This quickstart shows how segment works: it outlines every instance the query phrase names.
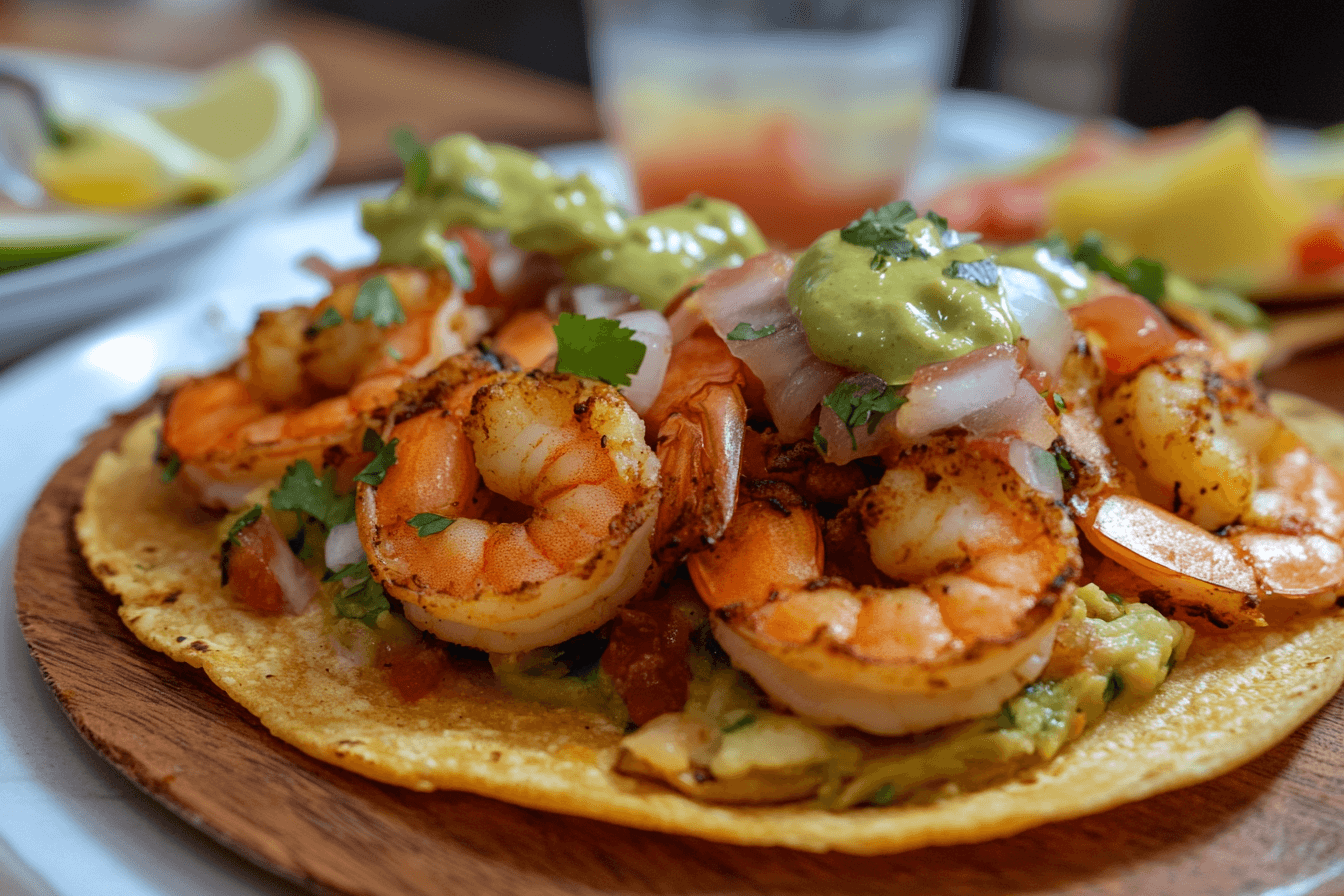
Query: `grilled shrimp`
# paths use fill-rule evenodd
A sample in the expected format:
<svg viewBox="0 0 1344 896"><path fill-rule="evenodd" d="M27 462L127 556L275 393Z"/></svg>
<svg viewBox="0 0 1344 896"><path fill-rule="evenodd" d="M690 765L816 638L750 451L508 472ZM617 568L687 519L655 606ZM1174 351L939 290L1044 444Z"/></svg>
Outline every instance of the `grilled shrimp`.
<svg viewBox="0 0 1344 896"><path fill-rule="evenodd" d="M1151 586L1142 596L1164 609L1204 619L1220 627L1238 624L1265 624L1266 611L1273 617L1325 605L1344 593L1344 478L1320 459L1272 413L1258 388L1241 369L1210 350L1197 351L1187 344L1186 352L1151 362L1102 391L1098 406L1102 433L1119 466L1133 476L1133 488L1106 488L1075 504L1079 526L1098 551Z"/></svg>
<svg viewBox="0 0 1344 896"><path fill-rule="evenodd" d="M281 474L291 464L304 458L316 466L326 459L358 456L362 414L394 400L401 384L475 342L490 324L485 311L468 304L446 275L411 268L371 269L340 279L329 296L315 306L263 312L249 338L246 358L230 371L189 381L177 389L168 405L163 432L163 450L181 460L182 480L205 506L233 507L253 488ZM370 320L352 319L359 287L373 274L385 277L404 312L405 322L381 327Z"/></svg>
<svg viewBox="0 0 1344 896"><path fill-rule="evenodd" d="M827 534L842 521L826 521L792 489L780 482L745 484L733 519L716 545L688 559L690 575L710 611L715 635L735 664L749 673L773 700L822 724L848 724L877 734L900 735L990 713L1041 673L1049 657L1056 629L1081 566L1075 529L1061 507L1027 486L1007 463L960 437L943 434L893 458L880 481L854 496L847 511L857 524L829 546ZM826 557L864 540L867 556Z"/></svg>
<svg viewBox="0 0 1344 896"><path fill-rule="evenodd" d="M402 601L407 620L445 640L500 654L554 644L601 625L641 588L651 567L650 540L659 501L658 462L645 443L643 423L614 388L565 374L496 372L481 376L481 368L455 359L407 391L389 413L382 435L397 442L398 459L379 485L360 483L357 495L357 528L373 572L388 593ZM440 531L421 535L409 520L430 513L450 522Z"/></svg>

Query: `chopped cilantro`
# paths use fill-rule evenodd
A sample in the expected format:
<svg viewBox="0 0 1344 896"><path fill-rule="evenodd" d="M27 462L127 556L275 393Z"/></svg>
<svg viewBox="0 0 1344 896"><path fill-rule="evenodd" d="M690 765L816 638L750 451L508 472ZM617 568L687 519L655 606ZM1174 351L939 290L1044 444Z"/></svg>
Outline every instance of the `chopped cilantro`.
<svg viewBox="0 0 1344 896"><path fill-rule="evenodd" d="M493 209L500 209L502 196L499 183L478 175L465 177L462 186L462 192L467 196Z"/></svg>
<svg viewBox="0 0 1344 896"><path fill-rule="evenodd" d="M840 238L850 244L873 249L874 254L869 267L876 271L884 270L893 257L902 262L913 256L927 257L926 252L911 241L906 230L906 225L916 220L918 216L908 201L897 201L875 210L868 210L858 219L840 231Z"/></svg>
<svg viewBox="0 0 1344 896"><path fill-rule="evenodd" d="M1125 604L1125 600L1120 594L1111 592L1106 592L1105 595L1111 602L1118 606L1123 607Z"/></svg>
<svg viewBox="0 0 1344 896"><path fill-rule="evenodd" d="M404 359L404 355L397 348L390 346L386 346L384 350L385 354L394 361L400 362Z"/></svg>
<svg viewBox="0 0 1344 896"><path fill-rule="evenodd" d="M181 457L174 451L169 451L164 468L159 475L160 482L165 483L171 482L175 478L179 472L181 467Z"/></svg>
<svg viewBox="0 0 1344 896"><path fill-rule="evenodd" d="M894 784L890 782L886 782L880 787L869 797L867 801L870 805L879 806L886 806L891 804L895 797L896 791Z"/></svg>
<svg viewBox="0 0 1344 896"><path fill-rule="evenodd" d="M1056 392L1055 393L1051 393L1054 406L1061 413L1066 410L1066 403L1064 397Z"/></svg>
<svg viewBox="0 0 1344 896"><path fill-rule="evenodd" d="M615 386L631 385L631 375L638 371L646 352L646 346L633 338L635 331L623 327L616 321L603 318L587 318L578 314L562 313L553 329L557 339L556 371L600 380Z"/></svg>
<svg viewBox="0 0 1344 896"><path fill-rule="evenodd" d="M1145 258L1135 258L1126 265L1121 265L1106 255L1102 239L1094 233L1089 233L1081 240L1072 253L1073 260L1083 263L1090 269L1106 275L1132 292L1146 299L1156 305L1160 305L1165 297L1166 269L1160 262Z"/></svg>
<svg viewBox="0 0 1344 896"><path fill-rule="evenodd" d="M375 486L380 485L385 477L387 472L396 462L396 447L399 440L393 439L385 444L373 429L366 429L363 438L362 447L364 451L376 452L374 458L354 477L355 481Z"/></svg>
<svg viewBox="0 0 1344 896"><path fill-rule="evenodd" d="M721 733L728 734L742 729L752 724L757 720L753 713L748 712L743 714L735 720L728 724L720 728Z"/></svg>
<svg viewBox="0 0 1344 896"><path fill-rule="evenodd" d="M323 578L324 582L350 578L357 578L371 575L366 560L357 560L337 570L328 569Z"/></svg>
<svg viewBox="0 0 1344 896"><path fill-rule="evenodd" d="M221 546L220 557L220 570L221 586L227 585L229 580L229 563L232 547L241 546L241 533L245 528L258 520L262 513L262 505L256 504L236 520L230 528Z"/></svg>
<svg viewBox="0 0 1344 896"><path fill-rule="evenodd" d="M262 508L260 504L256 504L236 520L227 532L226 541L235 546L241 546L240 536L243 529L255 522L259 519L262 513Z"/></svg>
<svg viewBox="0 0 1344 896"><path fill-rule="evenodd" d="M998 284L999 278L998 268L992 260L983 259L974 262L954 261L943 271L944 275L969 281L985 287L992 287Z"/></svg>
<svg viewBox="0 0 1344 896"><path fill-rule="evenodd" d="M364 575L356 583L343 591L332 603L338 616L359 621L371 627L375 625L379 616L391 608L385 592L380 583L374 579L365 564Z"/></svg>
<svg viewBox="0 0 1344 896"><path fill-rule="evenodd" d="M1116 671L1112 671L1109 676L1102 697L1105 702L1110 702L1120 695L1124 688L1123 680Z"/></svg>
<svg viewBox="0 0 1344 896"><path fill-rule="evenodd" d="M412 190L417 192L424 188L429 175L429 162L426 148L407 127L400 127L391 132L390 139L393 149L403 164L405 173L405 182Z"/></svg>
<svg viewBox="0 0 1344 896"><path fill-rule="evenodd" d="M405 313L399 300L388 279L382 275L377 275L365 281L361 286L357 294L353 309L352 319L356 321L371 320L378 328L406 322Z"/></svg>
<svg viewBox="0 0 1344 896"><path fill-rule="evenodd" d="M344 322L343 316L333 307L328 307L318 319L307 327L304 333L305 337L311 338L318 333L336 326Z"/></svg>
<svg viewBox="0 0 1344 896"><path fill-rule="evenodd" d="M821 401L835 411L850 434L853 450L858 448L853 427L867 423L869 435L873 433L884 415L900 407L907 399L899 395L890 384L879 390L871 388L860 393L860 384L847 381L841 383Z"/></svg>
<svg viewBox="0 0 1344 896"><path fill-rule="evenodd" d="M457 520L434 513L424 512L415 515L407 520L408 524L416 529L419 536L424 537L444 531Z"/></svg>
<svg viewBox="0 0 1344 896"><path fill-rule="evenodd" d="M821 454L824 455L828 452L828 441L823 437L819 426L815 426L813 434L813 443Z"/></svg>
<svg viewBox="0 0 1344 896"><path fill-rule="evenodd" d="M931 210L927 210L924 217L937 228L941 235L949 230L949 223L946 218Z"/></svg>
<svg viewBox="0 0 1344 896"><path fill-rule="evenodd" d="M1051 451L1054 455L1063 486L1066 491L1072 489L1077 483L1077 474L1070 459L1065 452L1052 447Z"/></svg>
<svg viewBox="0 0 1344 896"><path fill-rule="evenodd" d="M444 261L451 278L458 287L465 292L469 292L475 287L474 273L464 245L458 239L445 240L442 246Z"/></svg>
<svg viewBox="0 0 1344 896"><path fill-rule="evenodd" d="M746 322L739 322L727 335L725 339L735 341L753 341L771 335L776 332L777 326L772 324L763 326L758 329L754 329Z"/></svg>
<svg viewBox="0 0 1344 896"><path fill-rule="evenodd" d="M287 469L278 487L270 492L270 505L277 510L302 511L318 521L329 529L337 525L353 521L355 517L355 497L353 493L344 495L337 494L335 487L336 470L332 469L325 470L321 478L317 476L310 462L305 459L298 461Z"/></svg>

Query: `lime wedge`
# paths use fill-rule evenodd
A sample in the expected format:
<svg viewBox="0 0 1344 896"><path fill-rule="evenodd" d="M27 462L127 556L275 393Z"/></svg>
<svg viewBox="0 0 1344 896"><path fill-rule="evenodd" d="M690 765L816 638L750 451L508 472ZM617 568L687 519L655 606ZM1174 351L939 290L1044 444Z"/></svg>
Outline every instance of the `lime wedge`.
<svg viewBox="0 0 1344 896"><path fill-rule="evenodd" d="M275 175L302 149L320 121L320 100L315 78L301 58L286 46L266 45L248 57L217 69L180 105L144 111L126 108L108 108L85 120L68 122L71 138L65 145L46 148L33 161L33 174L53 196L73 204L111 209L150 209L169 204L206 201L236 192Z"/></svg>

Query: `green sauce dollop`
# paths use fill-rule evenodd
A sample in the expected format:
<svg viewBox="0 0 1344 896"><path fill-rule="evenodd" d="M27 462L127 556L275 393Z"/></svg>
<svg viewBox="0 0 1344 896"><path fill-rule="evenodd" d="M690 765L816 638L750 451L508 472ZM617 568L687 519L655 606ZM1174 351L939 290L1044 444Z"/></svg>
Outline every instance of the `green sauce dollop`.
<svg viewBox="0 0 1344 896"><path fill-rule="evenodd" d="M1007 249L997 254L994 259L998 264L1023 270L1036 274L1046 281L1063 307L1071 307L1082 303L1091 298L1092 278L1085 266L1053 253L1050 248L1039 243L1029 243Z"/></svg>
<svg viewBox="0 0 1344 896"><path fill-rule="evenodd" d="M471 135L454 135L429 147L427 173L419 184L407 179L388 199L367 201L363 206L363 228L381 243L380 262L446 268L444 230L461 225L508 232L514 246L555 255L572 282L623 288L638 296L645 307L661 310L697 276L715 268L736 265L767 248L757 228L737 206L721 200L693 196L684 203L631 218L585 175L562 178L540 159L514 147L484 143Z"/></svg>
<svg viewBox="0 0 1344 896"><path fill-rule="evenodd" d="M848 368L875 374L893 385L908 383L919 366L952 359L986 345L1016 342L1021 332L1010 310L1000 282L990 286L948 273L954 262L965 264L988 261L989 253L976 243L945 245L939 227L922 218L905 227L910 239L927 257L875 259L874 249L845 242L839 230L825 233L799 258L788 287L788 300L804 326L812 351L823 359Z"/></svg>

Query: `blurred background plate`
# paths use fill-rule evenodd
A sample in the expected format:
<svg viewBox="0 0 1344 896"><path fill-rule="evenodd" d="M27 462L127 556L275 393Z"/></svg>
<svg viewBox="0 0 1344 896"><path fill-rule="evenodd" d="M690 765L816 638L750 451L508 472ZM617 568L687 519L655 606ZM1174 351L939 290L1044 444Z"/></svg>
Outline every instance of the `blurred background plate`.
<svg viewBox="0 0 1344 896"><path fill-rule="evenodd" d="M290 206L324 179L335 153L335 133L329 122L324 122L300 155L276 176L253 188L216 203L185 211L118 243L59 260L0 274L0 362L8 361L78 327L123 308L155 298L174 284L188 260L200 254L233 227ZM102 98L121 104L144 105L171 102L189 90L197 79L194 75L175 70L0 48L0 66L23 76L42 87L57 108L66 94Z"/></svg>

